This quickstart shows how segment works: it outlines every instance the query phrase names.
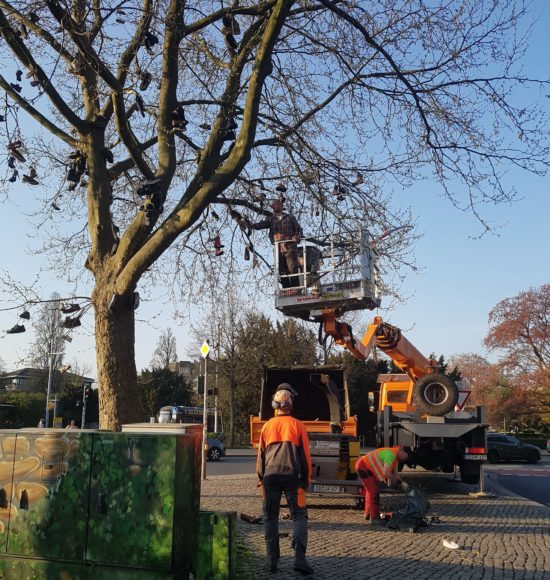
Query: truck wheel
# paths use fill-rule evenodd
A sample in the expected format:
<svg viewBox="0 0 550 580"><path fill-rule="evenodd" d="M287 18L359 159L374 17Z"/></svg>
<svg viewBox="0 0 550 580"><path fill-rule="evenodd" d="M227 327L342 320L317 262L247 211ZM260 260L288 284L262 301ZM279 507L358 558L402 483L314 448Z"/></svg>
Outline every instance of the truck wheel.
<svg viewBox="0 0 550 580"><path fill-rule="evenodd" d="M430 415L437 416L442 416L453 410L458 400L458 389L454 381L448 376L439 373L435 373L424 376L417 381L414 387L413 396L413 401L417 408Z"/></svg>

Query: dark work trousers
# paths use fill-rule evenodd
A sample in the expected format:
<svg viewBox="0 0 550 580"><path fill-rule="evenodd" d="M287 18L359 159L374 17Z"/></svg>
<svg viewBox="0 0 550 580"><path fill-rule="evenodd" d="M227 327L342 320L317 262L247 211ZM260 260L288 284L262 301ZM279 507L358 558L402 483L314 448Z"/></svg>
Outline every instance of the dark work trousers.
<svg viewBox="0 0 550 580"><path fill-rule="evenodd" d="M285 288L299 286L299 276L291 276L289 275L299 273L299 269L300 271L296 247L295 249L287 250L284 253L279 251L279 272L282 277L280 279L282 287Z"/></svg>
<svg viewBox="0 0 550 580"><path fill-rule="evenodd" d="M267 557L279 558L279 517L282 494L284 492L293 522L292 548L297 544L302 545L305 551L307 547L307 528L308 518L304 491L298 489L298 483L296 477L285 475L271 475L265 477L263 481L263 491L264 495L263 506L263 513L264 531ZM298 499L299 494L303 498L303 502Z"/></svg>
<svg viewBox="0 0 550 580"><path fill-rule="evenodd" d="M365 489L365 501L364 512L365 516L370 516L371 520L375 519L380 517L380 483L374 474L364 467L357 465L357 473Z"/></svg>

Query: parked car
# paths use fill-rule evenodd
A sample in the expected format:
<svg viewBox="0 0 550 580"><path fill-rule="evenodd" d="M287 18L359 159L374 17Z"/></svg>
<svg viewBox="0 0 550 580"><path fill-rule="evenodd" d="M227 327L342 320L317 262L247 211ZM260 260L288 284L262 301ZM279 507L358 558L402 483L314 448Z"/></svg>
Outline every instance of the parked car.
<svg viewBox="0 0 550 580"><path fill-rule="evenodd" d="M224 443L220 439L214 438L208 438L207 443L208 441L208 449L207 456L209 460L214 461L218 461L221 457L225 456L226 451Z"/></svg>
<svg viewBox="0 0 550 580"><path fill-rule="evenodd" d="M523 460L533 464L537 463L541 458L541 452L538 447L527 443L523 443L513 436L505 433L487 433L488 452L487 456L490 463L496 463L499 461L506 461Z"/></svg>
<svg viewBox="0 0 550 580"><path fill-rule="evenodd" d="M546 443L546 449L549 454L550 454L550 439L548 439Z"/></svg>

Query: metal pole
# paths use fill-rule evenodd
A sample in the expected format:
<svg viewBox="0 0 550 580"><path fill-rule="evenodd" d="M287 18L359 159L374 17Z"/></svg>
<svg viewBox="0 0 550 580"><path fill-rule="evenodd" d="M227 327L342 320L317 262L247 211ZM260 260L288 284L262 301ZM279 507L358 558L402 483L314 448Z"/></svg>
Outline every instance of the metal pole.
<svg viewBox="0 0 550 580"><path fill-rule="evenodd" d="M52 380L53 364L53 355L50 351L49 362L48 380L47 387L46 405L45 420L45 427L48 428L49 426L49 405L51 389Z"/></svg>
<svg viewBox="0 0 550 580"><path fill-rule="evenodd" d="M82 408L81 425L81 429L84 429L86 413L86 389L87 387L85 383L83 386L83 403Z"/></svg>
<svg viewBox="0 0 550 580"><path fill-rule="evenodd" d="M202 450L202 461L201 468L202 480L206 480L206 471L207 447L207 395L208 391L207 386L207 364L208 356L204 358L204 390L203 397L204 395L203 407L203 427Z"/></svg>
<svg viewBox="0 0 550 580"><path fill-rule="evenodd" d="M218 341L217 355L216 364L215 387L214 411L214 430L217 434L218 432L218 386L219 364L219 343Z"/></svg>

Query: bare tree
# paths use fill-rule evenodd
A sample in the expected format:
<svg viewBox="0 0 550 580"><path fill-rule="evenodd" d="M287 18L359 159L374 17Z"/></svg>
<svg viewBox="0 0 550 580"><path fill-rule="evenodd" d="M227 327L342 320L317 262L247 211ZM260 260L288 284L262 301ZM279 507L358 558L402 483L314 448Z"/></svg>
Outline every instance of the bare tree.
<svg viewBox="0 0 550 580"><path fill-rule="evenodd" d="M162 282L162 263L189 300L207 277L223 277L234 260L233 250L251 242L230 219L228 209L263 215L265 195L277 195L274 185L283 181L288 202L302 222L307 216L311 234L323 236L340 227L353 234L366 225L376 240L386 231L398 232L379 243L385 271L397 273L405 266L414 266L409 244L418 235L413 227L394 229L414 222L409 209L393 209L389 190L396 185L403 187L429 175L453 203L474 213L484 226L482 204L511 200L502 178L510 166L541 173L548 162L546 123L534 94L525 92L544 84L524 76L519 68L527 40L520 32L526 13L522 2L387 0L359 3L325 0L270 0L247 4L173 0L116 2L0 0L3 67L0 82L5 98L0 135L7 142L9 168L2 191L9 197L13 181L37 190L42 203L34 218L41 230L53 235L43 248L56 258L49 261L66 272L83 264L92 275L101 426L110 430L136 418L135 393L134 310L138 304L137 285L149 281ZM264 278L260 260L247 279ZM226 257L213 247L218 235L222 236ZM23 117L37 124L29 131ZM466 195L458 196L457 182Z"/></svg>
<svg viewBox="0 0 550 580"><path fill-rule="evenodd" d="M207 338L212 347L212 357L214 364L209 367L215 371L215 386L221 389L221 401L227 400L227 406L229 421L227 427L229 444L234 445L235 441L237 414L238 368L244 354L239 351L237 343L237 327L243 316L246 308L241 296L236 290L235 279L230 275L228 281L228 286L225 293L221 288L212 287L209 296L209 311L196 323L192 327L192 332L195 342L190 357L199 352L199 346Z"/></svg>
<svg viewBox="0 0 550 580"><path fill-rule="evenodd" d="M62 326L62 314L60 310L60 297L59 293L53 293L48 301L40 304L33 324L35 335L35 339L28 352L27 359L28 364L43 371L44 377L39 388L45 388L51 359L51 363L53 386L55 392L59 378L58 372L63 364L66 343Z"/></svg>
<svg viewBox="0 0 550 580"><path fill-rule="evenodd" d="M169 368L170 363L177 362L178 358L177 353L176 340L171 328L168 328L161 332L161 334L151 360L151 367L154 369L165 369Z"/></svg>

